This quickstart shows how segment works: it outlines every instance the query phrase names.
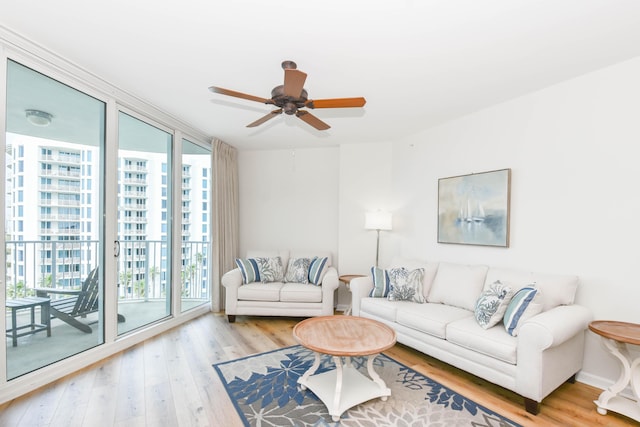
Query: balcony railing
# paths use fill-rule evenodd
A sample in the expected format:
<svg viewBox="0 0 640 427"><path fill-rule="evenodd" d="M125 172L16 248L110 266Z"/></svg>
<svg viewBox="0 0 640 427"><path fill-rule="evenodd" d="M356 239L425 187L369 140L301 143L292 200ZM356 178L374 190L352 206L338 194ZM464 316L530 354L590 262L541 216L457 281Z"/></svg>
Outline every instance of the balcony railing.
<svg viewBox="0 0 640 427"><path fill-rule="evenodd" d="M16 241L8 240L6 244L6 298L14 298L35 295L35 288L48 287L55 289L78 289L91 270L99 265L98 258L100 251L99 241ZM118 260L118 296L120 300L140 300L165 299L169 281L168 260L166 254L169 253L167 241L120 241L120 254ZM183 267L181 273L181 294L182 298L206 299L210 298L209 270L207 263L211 243L198 241L183 241L180 256Z"/></svg>

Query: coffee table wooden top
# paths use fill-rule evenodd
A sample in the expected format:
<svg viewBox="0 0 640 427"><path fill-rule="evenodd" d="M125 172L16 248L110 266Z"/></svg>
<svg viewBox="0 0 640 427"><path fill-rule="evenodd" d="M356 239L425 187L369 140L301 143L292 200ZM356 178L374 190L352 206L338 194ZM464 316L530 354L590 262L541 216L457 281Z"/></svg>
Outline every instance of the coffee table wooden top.
<svg viewBox="0 0 640 427"><path fill-rule="evenodd" d="M616 321L601 320L599 321L592 321L589 325L589 329L595 333L604 337L615 340L619 342L632 344L636 345L640 345L640 324L631 323Z"/></svg>
<svg viewBox="0 0 640 427"><path fill-rule="evenodd" d="M375 320L359 317L336 315L308 318L298 323L293 330L293 336L301 345L316 352L336 356L364 356L377 354L392 347L396 341L396 334L393 329Z"/></svg>

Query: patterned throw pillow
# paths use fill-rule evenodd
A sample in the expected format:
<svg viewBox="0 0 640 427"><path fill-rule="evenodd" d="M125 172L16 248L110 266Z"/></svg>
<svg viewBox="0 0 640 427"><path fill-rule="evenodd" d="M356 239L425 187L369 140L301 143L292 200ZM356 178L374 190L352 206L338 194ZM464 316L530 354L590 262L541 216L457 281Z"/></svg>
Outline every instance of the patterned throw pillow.
<svg viewBox="0 0 640 427"><path fill-rule="evenodd" d="M377 267L372 267L371 271L374 287L369 293L369 297L380 298L387 298L390 288L390 283L389 276L387 270L381 269Z"/></svg>
<svg viewBox="0 0 640 427"><path fill-rule="evenodd" d="M477 323L484 329L488 329L500 322L502 319L509 303L513 295L511 288L503 284L498 280L490 285L489 289L484 291L477 300L474 312Z"/></svg>
<svg viewBox="0 0 640 427"><path fill-rule="evenodd" d="M239 268L242 275L244 284L260 281L260 275L258 265L255 259L251 258L247 259L243 259L237 258L235 261L238 268Z"/></svg>
<svg viewBox="0 0 640 427"><path fill-rule="evenodd" d="M284 275L284 269L282 263L281 257L277 256L272 258L255 258L259 271L259 279L262 283L283 281Z"/></svg>
<svg viewBox="0 0 640 427"><path fill-rule="evenodd" d="M387 270L391 288L388 295L388 299L391 301L410 301L418 303L424 303L425 299L423 293L423 287L424 269L422 268L416 269L411 271L404 267Z"/></svg>
<svg viewBox="0 0 640 427"><path fill-rule="evenodd" d="M522 288L515 293L508 305L504 315L504 325L507 332L513 336L517 336L519 328L523 322L541 312L543 307L541 301L541 293L533 284Z"/></svg>
<svg viewBox="0 0 640 427"><path fill-rule="evenodd" d="M309 270L311 263L312 259L308 258L290 258L288 262L286 273L284 279L285 282L306 284L309 283Z"/></svg>
<svg viewBox="0 0 640 427"><path fill-rule="evenodd" d="M328 257L314 257L311 261L309 269L309 283L316 285L321 285L323 279L326 272L328 268Z"/></svg>

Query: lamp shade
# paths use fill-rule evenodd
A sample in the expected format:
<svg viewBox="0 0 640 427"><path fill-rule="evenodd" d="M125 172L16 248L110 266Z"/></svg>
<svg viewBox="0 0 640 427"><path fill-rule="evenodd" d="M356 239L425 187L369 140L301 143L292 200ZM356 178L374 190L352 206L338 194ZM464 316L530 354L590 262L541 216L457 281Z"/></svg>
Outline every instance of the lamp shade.
<svg viewBox="0 0 640 427"><path fill-rule="evenodd" d="M392 216L390 212L376 211L366 213L365 218L365 229L370 230L392 230Z"/></svg>

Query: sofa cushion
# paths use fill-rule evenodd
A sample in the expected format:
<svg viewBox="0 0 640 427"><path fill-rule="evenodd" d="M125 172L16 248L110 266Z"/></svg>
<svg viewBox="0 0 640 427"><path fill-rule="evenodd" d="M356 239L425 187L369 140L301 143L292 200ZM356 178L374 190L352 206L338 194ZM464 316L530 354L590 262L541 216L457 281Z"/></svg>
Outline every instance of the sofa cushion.
<svg viewBox="0 0 640 427"><path fill-rule="evenodd" d="M437 303L441 303L473 311L478 297L483 288L488 267L483 265L467 265L448 263L440 263L434 281L427 299L428 302Z"/></svg>
<svg viewBox="0 0 640 427"><path fill-rule="evenodd" d="M494 326L502 320L508 304L513 296L513 292L510 287L506 286L499 281L497 281L490 286L488 290L483 291L477 301L474 313L476 321L484 330Z"/></svg>
<svg viewBox="0 0 640 427"><path fill-rule="evenodd" d="M409 304L416 304L407 302L390 301L385 298L377 298L370 297L366 298L362 298L360 304L360 313L367 313L392 322L396 322L396 316L399 306L403 306Z"/></svg>
<svg viewBox="0 0 640 427"><path fill-rule="evenodd" d="M310 283L316 285L320 285L329 266L329 257L314 257L310 264L309 270L308 279Z"/></svg>
<svg viewBox="0 0 640 427"><path fill-rule="evenodd" d="M388 297L391 285L390 284L390 280L388 272L386 269L381 269L377 267L372 267L371 270L373 285L373 287L367 296L377 298L384 298Z"/></svg>
<svg viewBox="0 0 640 427"><path fill-rule="evenodd" d="M322 288L313 284L291 283L285 283L280 290L280 302L298 302L317 303L322 302Z"/></svg>
<svg viewBox="0 0 640 427"><path fill-rule="evenodd" d="M467 310L452 306L432 303L420 304L406 302L399 306L396 316L397 323L422 332L444 339L446 336L446 328L448 323L468 317L473 318L473 313Z"/></svg>
<svg viewBox="0 0 640 427"><path fill-rule="evenodd" d="M280 301L280 290L283 285L282 282L263 283L256 282L243 285L238 288L238 300L259 301Z"/></svg>
<svg viewBox="0 0 640 427"><path fill-rule="evenodd" d="M472 315L470 317L449 323L446 328L446 333L447 341L479 353L487 355L511 364L517 364L517 338L511 336L501 327L497 327L488 329L484 329L478 325Z"/></svg>
<svg viewBox="0 0 640 427"><path fill-rule="evenodd" d="M258 265L256 259L252 258L244 259L236 258L235 262L241 273L243 280L244 284L255 282L260 282L260 277Z"/></svg>
<svg viewBox="0 0 640 427"><path fill-rule="evenodd" d="M559 275L535 273L527 271L521 271L513 269L493 268L489 269L485 283L485 289L498 279L504 284L511 287L514 292L525 286L535 283L537 288L541 291L542 296L543 312L560 305L570 305L574 303L579 282L579 278L574 275Z"/></svg>
<svg viewBox="0 0 640 427"><path fill-rule="evenodd" d="M388 299L392 301L410 301L418 303L425 303L425 298L423 294L423 288L424 268L418 268L411 271L404 267L400 268L394 268L387 270L390 284L390 290L388 294Z"/></svg>
<svg viewBox="0 0 640 427"><path fill-rule="evenodd" d="M305 258L291 257L288 262L288 263L284 279L285 282L301 283L306 284L309 282L309 268L311 264L312 259L304 257Z"/></svg>
<svg viewBox="0 0 640 427"><path fill-rule="evenodd" d="M535 286L527 286L517 291L509 303L504 315L504 326L506 331L513 336L517 336L519 328L523 322L541 312L543 308L541 301L541 293Z"/></svg>

